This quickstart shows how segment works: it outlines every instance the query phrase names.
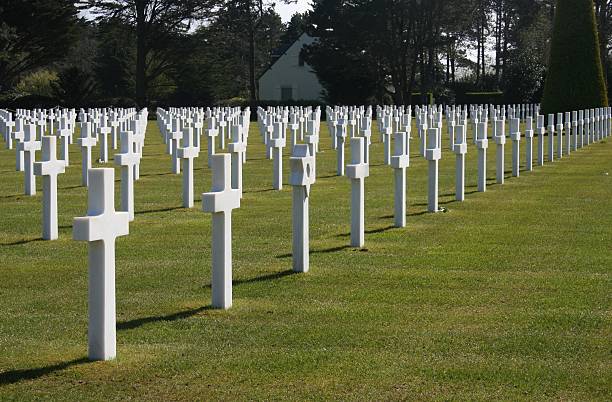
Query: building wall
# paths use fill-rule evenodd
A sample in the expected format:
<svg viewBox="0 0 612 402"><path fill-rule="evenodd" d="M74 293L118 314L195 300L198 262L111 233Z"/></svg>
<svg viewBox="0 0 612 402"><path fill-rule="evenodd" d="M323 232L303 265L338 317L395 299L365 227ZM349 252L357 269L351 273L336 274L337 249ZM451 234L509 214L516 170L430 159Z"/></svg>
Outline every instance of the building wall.
<svg viewBox="0 0 612 402"><path fill-rule="evenodd" d="M304 45L312 43L315 39L303 33L302 36L259 78L259 99L264 100L283 101L282 94L286 95L291 92L293 100L321 100L321 93L323 89L316 75L308 64L304 63L300 67L300 52Z"/></svg>

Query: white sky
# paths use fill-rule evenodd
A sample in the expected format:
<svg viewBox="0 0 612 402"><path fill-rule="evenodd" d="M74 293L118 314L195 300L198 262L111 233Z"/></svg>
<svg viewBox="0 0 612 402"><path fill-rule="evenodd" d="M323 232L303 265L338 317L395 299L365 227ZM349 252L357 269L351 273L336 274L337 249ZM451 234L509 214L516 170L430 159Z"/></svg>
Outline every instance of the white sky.
<svg viewBox="0 0 612 402"><path fill-rule="evenodd" d="M289 21L291 18L291 16L297 12L303 12L307 10L311 9L309 0L299 0L294 4L285 4L280 0L276 0L276 6L275 8L281 17L282 21L285 22Z"/></svg>

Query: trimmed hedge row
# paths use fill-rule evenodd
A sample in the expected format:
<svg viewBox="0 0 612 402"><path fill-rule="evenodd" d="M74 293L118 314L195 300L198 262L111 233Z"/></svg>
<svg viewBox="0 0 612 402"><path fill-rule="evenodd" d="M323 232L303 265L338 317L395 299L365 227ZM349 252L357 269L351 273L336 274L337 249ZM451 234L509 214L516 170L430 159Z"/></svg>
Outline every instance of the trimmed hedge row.
<svg viewBox="0 0 612 402"><path fill-rule="evenodd" d="M542 112L545 114L607 106L608 101L601 62L597 29L594 10L593 0L557 0L556 7L551 48L551 53L542 102Z"/></svg>

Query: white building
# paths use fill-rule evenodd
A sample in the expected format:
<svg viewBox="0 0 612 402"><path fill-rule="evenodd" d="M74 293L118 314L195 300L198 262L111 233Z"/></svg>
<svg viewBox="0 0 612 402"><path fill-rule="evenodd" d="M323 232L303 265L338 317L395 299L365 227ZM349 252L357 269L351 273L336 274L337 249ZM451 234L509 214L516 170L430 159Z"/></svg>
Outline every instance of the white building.
<svg viewBox="0 0 612 402"><path fill-rule="evenodd" d="M304 33L259 77L259 99L265 101L284 101L295 100L318 101L322 100L322 93L323 89L316 75L310 66L304 62L302 55L302 48L314 42L314 38Z"/></svg>

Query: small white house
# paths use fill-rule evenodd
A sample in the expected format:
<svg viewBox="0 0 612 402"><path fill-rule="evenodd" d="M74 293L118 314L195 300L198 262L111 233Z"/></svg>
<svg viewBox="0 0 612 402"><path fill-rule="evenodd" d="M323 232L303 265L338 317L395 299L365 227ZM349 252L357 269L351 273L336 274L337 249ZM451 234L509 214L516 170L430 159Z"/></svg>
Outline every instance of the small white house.
<svg viewBox="0 0 612 402"><path fill-rule="evenodd" d="M295 100L318 101L322 100L322 94L323 88L320 83L317 76L309 65L305 63L302 54L303 47L310 44L316 40L314 38L304 33L259 77L259 99L265 101L286 101Z"/></svg>

